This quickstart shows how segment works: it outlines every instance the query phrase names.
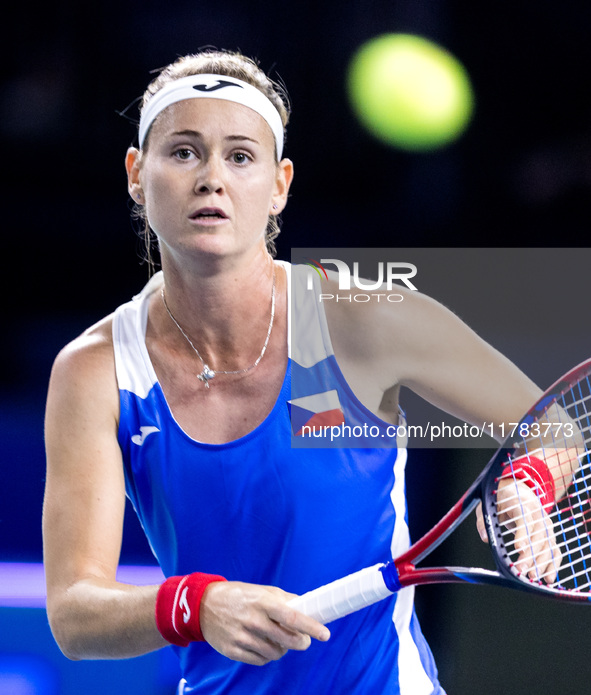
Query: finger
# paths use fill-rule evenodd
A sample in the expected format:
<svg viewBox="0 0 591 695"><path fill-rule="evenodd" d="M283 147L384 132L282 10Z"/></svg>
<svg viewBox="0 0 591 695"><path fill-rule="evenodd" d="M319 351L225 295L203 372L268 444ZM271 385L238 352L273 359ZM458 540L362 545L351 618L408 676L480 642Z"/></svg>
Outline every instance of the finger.
<svg viewBox="0 0 591 695"><path fill-rule="evenodd" d="M530 551L532 558L531 568L527 574L528 578L533 581L547 581L548 577L548 572L551 571L552 555L549 542L541 525L536 525L533 530L531 541Z"/></svg>
<svg viewBox="0 0 591 695"><path fill-rule="evenodd" d="M308 616L290 607L283 602L272 607L269 613L269 617L285 630L289 632L308 636L319 641L326 642L330 637L330 631L323 624ZM292 598L293 595L286 594L287 598Z"/></svg>
<svg viewBox="0 0 591 695"><path fill-rule="evenodd" d="M277 622L269 615L269 623L261 626L260 630L254 630L259 638L266 640L270 643L286 651L291 650L303 651L309 648L311 644L311 639L310 635L296 630L291 629Z"/></svg>
<svg viewBox="0 0 591 695"><path fill-rule="evenodd" d="M237 639L233 647L226 652L225 656L233 660L243 662L251 665L260 666L265 665L271 661L276 661L286 654L287 650L281 648L276 644L263 639L255 638L251 635L245 635L243 639Z"/></svg>
<svg viewBox="0 0 591 695"><path fill-rule="evenodd" d="M552 529L552 544L551 548L552 552L552 559L551 564L552 568L548 575L547 583L555 583L558 579L558 571L561 565L563 557L562 553L560 549L553 531L553 526Z"/></svg>
<svg viewBox="0 0 591 695"><path fill-rule="evenodd" d="M482 505L483 504L479 503L476 512L476 520L477 530L479 534L482 541L487 543L488 539L487 533L485 527L484 519L482 511Z"/></svg>
<svg viewBox="0 0 591 695"><path fill-rule="evenodd" d="M257 622L251 622L236 639L238 649L237 660L246 660L249 664L260 665L280 659L290 650L304 651L312 644L310 635L286 628L275 621L270 615Z"/></svg>
<svg viewBox="0 0 591 695"><path fill-rule="evenodd" d="M535 543L534 550L541 580L548 584L554 583L557 578L557 572L562 560L562 555L557 544L553 526L551 520L544 512L540 511L535 531Z"/></svg>
<svg viewBox="0 0 591 695"><path fill-rule="evenodd" d="M515 567L519 573L529 576L529 574L535 567L531 536L534 525L533 519L528 509L523 509L523 516L516 525L514 539L514 547L517 554L517 559L515 562Z"/></svg>

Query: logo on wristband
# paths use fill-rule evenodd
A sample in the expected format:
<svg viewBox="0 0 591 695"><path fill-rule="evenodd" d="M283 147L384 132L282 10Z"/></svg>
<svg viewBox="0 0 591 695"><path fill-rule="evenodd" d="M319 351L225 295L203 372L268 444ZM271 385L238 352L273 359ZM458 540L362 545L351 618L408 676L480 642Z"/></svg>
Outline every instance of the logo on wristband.
<svg viewBox="0 0 591 695"><path fill-rule="evenodd" d="M179 608L183 610L183 621L186 625L190 619L191 615L191 611L187 599L188 587L185 587L181 595L179 602Z"/></svg>

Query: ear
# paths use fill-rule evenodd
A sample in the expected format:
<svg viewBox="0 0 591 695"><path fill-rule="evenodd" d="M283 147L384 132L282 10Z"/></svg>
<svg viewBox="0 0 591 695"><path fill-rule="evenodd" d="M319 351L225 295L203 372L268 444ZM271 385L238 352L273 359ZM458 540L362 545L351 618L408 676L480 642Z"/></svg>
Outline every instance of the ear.
<svg viewBox="0 0 591 695"><path fill-rule="evenodd" d="M128 191L135 203L144 204L145 202L143 191L140 180L140 172L141 152L136 148L131 147L127 151L125 161L125 165L128 181Z"/></svg>
<svg viewBox="0 0 591 695"><path fill-rule="evenodd" d="M272 208L269 214L275 216L280 214L286 206L290 187L294 176L294 169L293 162L289 159L285 158L277 165L277 169L275 185L272 201Z"/></svg>

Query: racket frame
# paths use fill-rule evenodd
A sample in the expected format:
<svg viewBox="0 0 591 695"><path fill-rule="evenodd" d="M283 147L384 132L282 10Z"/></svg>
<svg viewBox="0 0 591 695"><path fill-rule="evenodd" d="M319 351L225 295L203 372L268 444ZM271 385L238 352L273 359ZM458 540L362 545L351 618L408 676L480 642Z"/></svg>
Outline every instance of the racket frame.
<svg viewBox="0 0 591 695"><path fill-rule="evenodd" d="M533 584L519 579L499 557L505 547L494 501L498 479L507 463L516 453L515 447L519 438L508 436L478 477L453 507L432 528L396 559L384 565L382 570L386 584L395 587L396 591L406 586L436 583L454 583L461 582L500 585L523 590L541 592L550 597L565 601L591 603L591 592L579 593L548 586L540 582ZM471 513L481 501L486 531L495 561L496 571L477 568L444 566L440 567L419 568L415 566L447 538ZM565 393L583 378L591 373L591 358L575 367L554 383L520 420L513 432L519 432L522 424L528 425L537 420Z"/></svg>

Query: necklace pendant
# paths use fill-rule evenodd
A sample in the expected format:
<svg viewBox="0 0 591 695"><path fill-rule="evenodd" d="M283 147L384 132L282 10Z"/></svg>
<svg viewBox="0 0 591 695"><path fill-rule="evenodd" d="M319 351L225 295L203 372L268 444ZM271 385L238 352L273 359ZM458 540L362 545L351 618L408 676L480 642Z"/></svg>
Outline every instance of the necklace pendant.
<svg viewBox="0 0 591 695"><path fill-rule="evenodd" d="M208 389L210 387L209 380L213 379L216 375L214 371L209 368L207 364L205 364L201 373L197 375L198 380L202 381Z"/></svg>
<svg viewBox="0 0 591 695"><path fill-rule="evenodd" d="M273 277L271 297L271 311L267 333L263 347L259 356L249 367L243 369L223 371L221 370L217 372L213 370L206 364L193 343L171 312L166 300L165 289L163 285L160 292L164 306L170 318L203 365L201 373L196 375L197 379L203 383L207 389L211 388L209 382L213 378L218 374L223 374L230 375L247 373L258 366L266 351L269 341L274 322L275 313L276 291L276 277L275 268L273 268Z"/></svg>

